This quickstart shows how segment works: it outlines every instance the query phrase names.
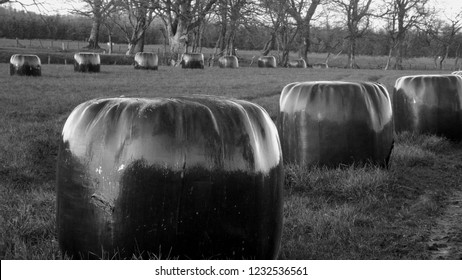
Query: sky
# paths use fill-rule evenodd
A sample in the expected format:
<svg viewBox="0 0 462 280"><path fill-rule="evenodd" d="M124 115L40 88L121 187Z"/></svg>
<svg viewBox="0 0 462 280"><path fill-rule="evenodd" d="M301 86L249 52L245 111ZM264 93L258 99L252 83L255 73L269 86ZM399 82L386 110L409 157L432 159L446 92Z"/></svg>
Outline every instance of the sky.
<svg viewBox="0 0 462 280"><path fill-rule="evenodd" d="M33 3L33 0L16 0L22 3L31 6L27 6L27 10L40 13L53 14L59 13L60 14L65 14L73 7L79 7L79 2L81 1L75 0L36 0L43 3L43 7L38 8L31 4ZM441 9L442 12L450 17L454 15L462 9L462 0L430 0L434 6ZM14 7L21 10L21 6L18 4L13 4L13 8Z"/></svg>

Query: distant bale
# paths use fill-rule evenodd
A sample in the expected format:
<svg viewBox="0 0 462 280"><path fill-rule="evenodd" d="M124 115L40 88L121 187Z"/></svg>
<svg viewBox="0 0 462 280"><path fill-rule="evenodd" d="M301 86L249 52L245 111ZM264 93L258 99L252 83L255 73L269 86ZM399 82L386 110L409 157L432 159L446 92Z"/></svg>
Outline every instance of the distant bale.
<svg viewBox="0 0 462 280"><path fill-rule="evenodd" d="M41 76L41 61L39 57L35 55L23 54L13 54L10 59L10 75L29 76Z"/></svg>
<svg viewBox="0 0 462 280"><path fill-rule="evenodd" d="M183 54L181 63L182 67L182 68L193 69L204 69L204 55L201 53L186 53L184 54Z"/></svg>
<svg viewBox="0 0 462 280"><path fill-rule="evenodd" d="M317 69L324 69L328 68L328 65L325 63L315 63L317 64L313 64L312 67L312 68Z"/></svg>
<svg viewBox="0 0 462 280"><path fill-rule="evenodd" d="M462 76L456 75L417 75L413 76L405 76L396 80L394 90L393 103L395 130L396 132L409 131L419 133L428 133L446 137L452 140L458 141L462 140Z"/></svg>
<svg viewBox="0 0 462 280"><path fill-rule="evenodd" d="M151 52L139 52L135 54L134 63L134 68L137 69L154 70L158 70L158 55Z"/></svg>
<svg viewBox="0 0 462 280"><path fill-rule="evenodd" d="M276 62L276 58L273 56L261 56L263 57L259 57L258 62L258 67L261 68L276 68L277 66Z"/></svg>
<svg viewBox="0 0 462 280"><path fill-rule="evenodd" d="M318 82L297 82L286 85L282 91L280 98L280 110L278 120L278 129L285 162L309 166L318 165L332 167L336 167L343 164L362 164L371 163L387 167L393 146L393 125L392 106L389 93L384 86L378 83L366 82L320 81Z"/></svg>
<svg viewBox="0 0 462 280"><path fill-rule="evenodd" d="M291 68L307 68L307 65L304 59L296 59L298 60L293 60L288 62L288 67Z"/></svg>
<svg viewBox="0 0 462 280"><path fill-rule="evenodd" d="M96 53L92 53L80 52L81 53L76 53L74 56L74 71L77 72L100 72L100 66L101 64L100 55Z"/></svg>
<svg viewBox="0 0 462 280"><path fill-rule="evenodd" d="M451 74L455 75L459 75L462 76L462 71L456 71Z"/></svg>
<svg viewBox="0 0 462 280"><path fill-rule="evenodd" d="M220 57L218 61L220 69L221 68L238 68L239 66L238 58L237 57L232 55L227 55L229 56L224 56Z"/></svg>

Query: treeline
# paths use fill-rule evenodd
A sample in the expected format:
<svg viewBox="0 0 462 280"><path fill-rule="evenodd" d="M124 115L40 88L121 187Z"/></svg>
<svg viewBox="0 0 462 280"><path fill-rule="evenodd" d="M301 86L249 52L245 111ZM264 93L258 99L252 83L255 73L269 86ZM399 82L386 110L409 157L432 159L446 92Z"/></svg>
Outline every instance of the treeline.
<svg viewBox="0 0 462 280"><path fill-rule="evenodd" d="M42 15L20 11L0 6L0 37L26 39L43 39L87 41L92 28L92 20L88 17L76 15ZM436 63L450 57L459 57L461 52L462 36L460 29L452 30L450 24L443 25L440 21L440 26L427 28L414 28L407 31L405 36L402 40L401 57L433 57ZM282 37L290 34L291 25L286 23L286 31L282 31L269 24L257 21L248 21L237 26L233 39L233 49L277 51L288 50L295 52L300 52L300 46L305 42L301 41L283 45ZM312 24L309 34L309 52L326 53L326 60L332 55L349 52L349 44L348 39L351 35L345 27L320 21L316 24ZM358 55L388 56L392 47L390 43L390 31L385 28L369 28L356 38L355 51ZM214 48L218 46L223 32L222 23L218 20L202 21L199 47ZM149 25L144 34L144 44L168 44L169 40L164 22L159 18L155 18ZM129 39L125 33L113 23L108 21L100 28L99 42L104 43L110 40L114 43L126 43ZM271 41L272 35L277 39Z"/></svg>
<svg viewBox="0 0 462 280"><path fill-rule="evenodd" d="M92 27L91 19L82 16L72 15L40 15L35 13L7 8L0 6L0 38L37 39L68 40L81 41L87 41ZM146 44L163 44L164 40L159 23L154 23L146 30ZM112 35L112 39L114 43L126 43L122 33L116 30ZM102 27L101 32L101 42L108 42L108 30Z"/></svg>

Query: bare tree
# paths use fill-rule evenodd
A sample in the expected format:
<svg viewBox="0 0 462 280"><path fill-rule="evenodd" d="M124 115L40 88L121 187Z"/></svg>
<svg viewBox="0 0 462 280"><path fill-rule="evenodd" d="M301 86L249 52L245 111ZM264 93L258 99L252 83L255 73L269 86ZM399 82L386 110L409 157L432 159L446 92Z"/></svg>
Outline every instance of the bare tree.
<svg viewBox="0 0 462 280"><path fill-rule="evenodd" d="M371 14L370 11L370 7L372 0L331 0L332 4L342 13L346 16L346 22L348 33L347 39L349 43L348 60L347 68L360 68L356 63L356 43L357 39L362 37L369 27Z"/></svg>
<svg viewBox="0 0 462 280"><path fill-rule="evenodd" d="M116 9L109 17L112 22L122 31L128 44L128 49L125 55L131 55L137 52L140 52L144 50L144 39L146 31L154 19L154 12L158 7L158 0L119 0Z"/></svg>
<svg viewBox="0 0 462 280"><path fill-rule="evenodd" d="M98 42L99 38L100 28L103 23L109 14L115 9L117 2L116 0L77 0L85 4L83 9L79 9L75 8L70 11L76 14L91 18L92 20L92 26L90 34L88 41L88 46L85 48L94 49L100 49Z"/></svg>
<svg viewBox="0 0 462 280"><path fill-rule="evenodd" d="M448 17L446 14L446 24L441 20L436 19L432 17L427 23L427 32L429 35L431 40L430 45L432 49L435 63L435 68L442 69L443 67L444 61L448 58L449 54L450 48L457 44L456 41L456 36L462 29L462 11L452 17Z"/></svg>
<svg viewBox="0 0 462 280"><path fill-rule="evenodd" d="M299 32L302 37L302 43L300 49L300 55L308 64L308 53L310 49L311 43L311 21L312 21L318 6L321 2L321 0L289 0L288 3L289 7L288 11L293 19L294 19L297 25Z"/></svg>
<svg viewBox="0 0 462 280"><path fill-rule="evenodd" d="M190 32L195 28L201 24L204 18L209 12L218 0L159 0L159 12L165 24L169 42L170 49L172 56L172 63L175 65L179 65L180 59L182 54L187 51L188 37Z"/></svg>
<svg viewBox="0 0 462 280"><path fill-rule="evenodd" d="M385 9L386 11L384 17L386 20L386 28L390 41L389 53L387 63L385 67L386 70L390 68L391 59L396 49L394 69L402 69L402 64L405 48L405 38L406 34L411 28L416 27L421 24L423 24L423 20L428 16L429 12L426 6L429 0L388 0L385 4Z"/></svg>
<svg viewBox="0 0 462 280"><path fill-rule="evenodd" d="M264 15L260 19L263 24L270 32L270 37L263 47L262 54L267 55L272 50L277 49L279 57L278 61L281 66L287 66L290 50L294 50L295 40L299 32L299 27L292 19L289 11L291 7L287 1L277 0L264 0L260 3L264 11Z"/></svg>
<svg viewBox="0 0 462 280"><path fill-rule="evenodd" d="M218 0L218 7L217 11L219 19L220 26L220 30L219 37L217 41L217 49L220 49L221 54L236 55L234 46L235 42L236 34L239 26L245 23L247 18L255 13L255 1L251 0Z"/></svg>

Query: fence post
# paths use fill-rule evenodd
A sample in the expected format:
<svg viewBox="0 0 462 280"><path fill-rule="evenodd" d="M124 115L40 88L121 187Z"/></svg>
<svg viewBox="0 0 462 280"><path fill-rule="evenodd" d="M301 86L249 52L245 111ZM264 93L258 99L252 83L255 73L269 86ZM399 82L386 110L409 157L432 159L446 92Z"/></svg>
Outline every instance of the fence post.
<svg viewBox="0 0 462 280"><path fill-rule="evenodd" d="M51 58L48 54L48 64L50 64Z"/></svg>

